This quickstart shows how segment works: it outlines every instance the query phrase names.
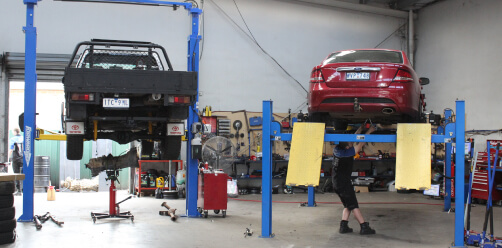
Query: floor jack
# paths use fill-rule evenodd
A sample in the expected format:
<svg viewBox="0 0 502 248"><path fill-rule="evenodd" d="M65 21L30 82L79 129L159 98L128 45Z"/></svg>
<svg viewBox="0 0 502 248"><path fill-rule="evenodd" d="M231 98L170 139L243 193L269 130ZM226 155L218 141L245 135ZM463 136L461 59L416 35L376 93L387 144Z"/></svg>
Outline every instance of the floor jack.
<svg viewBox="0 0 502 248"><path fill-rule="evenodd" d="M106 180L110 180L111 182L109 194L110 194L109 203L109 213L97 213L91 212L91 216L95 224L96 219L113 218L121 218L125 219L130 218L133 223L134 217L129 211L125 212L120 212L120 208L119 205L125 201L133 198L130 196L120 202L116 203L116 188L114 184L115 181L118 181L118 170L107 170L106 172L107 176Z"/></svg>
<svg viewBox="0 0 502 248"><path fill-rule="evenodd" d="M493 168L493 173L490 168L490 163L488 163L488 167L489 191L488 199L486 205L485 219L482 233L477 233L471 230L470 229L470 220L471 198L469 193L468 200L468 207L466 220L465 237L465 241L467 245L473 246L477 246L485 248L502 248L502 240L494 237L493 218L493 205L492 200L491 193L493 189L493 185L495 174L495 169L497 164L500 145L499 143L496 148L496 152L494 157ZM487 237L487 232L488 221L490 221L490 237ZM472 178L473 176L471 172L469 188L469 192L471 192L472 184ZM490 144L488 143L487 151L490 149ZM488 154L488 161L490 161L490 154Z"/></svg>

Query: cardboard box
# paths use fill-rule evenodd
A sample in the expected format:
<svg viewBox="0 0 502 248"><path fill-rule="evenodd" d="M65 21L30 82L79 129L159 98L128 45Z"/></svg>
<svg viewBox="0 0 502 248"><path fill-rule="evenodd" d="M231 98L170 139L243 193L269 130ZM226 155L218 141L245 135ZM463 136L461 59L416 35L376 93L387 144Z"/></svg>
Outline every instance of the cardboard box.
<svg viewBox="0 0 502 248"><path fill-rule="evenodd" d="M366 186L354 186L354 189L356 193L368 193L369 191L368 187Z"/></svg>

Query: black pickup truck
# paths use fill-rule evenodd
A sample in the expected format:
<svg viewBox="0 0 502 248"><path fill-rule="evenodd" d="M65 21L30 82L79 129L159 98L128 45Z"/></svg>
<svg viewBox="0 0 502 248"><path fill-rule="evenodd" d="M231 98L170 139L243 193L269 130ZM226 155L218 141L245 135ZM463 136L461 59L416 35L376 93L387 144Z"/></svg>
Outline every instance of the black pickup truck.
<svg viewBox="0 0 502 248"><path fill-rule="evenodd" d="M66 108L64 121L65 132L67 136L67 159L72 160L81 160L83 153L83 140L111 139L121 144L125 144L135 140L141 140L142 146L142 154L151 155L154 150L154 142L156 142L161 159L178 159L181 147L181 137L184 133L184 121L188 116L189 106L193 104L196 98L197 90L197 72L174 71L165 50L162 46L147 42L94 39L77 44L69 64L66 68L63 80L66 103ZM78 55L77 64L72 63Z"/></svg>

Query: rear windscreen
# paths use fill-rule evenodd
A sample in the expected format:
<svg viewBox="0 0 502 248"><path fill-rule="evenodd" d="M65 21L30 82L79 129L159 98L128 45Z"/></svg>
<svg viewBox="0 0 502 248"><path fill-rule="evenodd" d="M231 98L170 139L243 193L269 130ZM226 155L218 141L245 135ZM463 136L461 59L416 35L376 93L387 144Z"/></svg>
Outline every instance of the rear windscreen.
<svg viewBox="0 0 502 248"><path fill-rule="evenodd" d="M393 51L366 50L349 50L347 51L343 51L334 53L329 56L324 62L324 64L334 63L353 62L374 62L397 63L403 63L403 60L401 52Z"/></svg>
<svg viewBox="0 0 502 248"><path fill-rule="evenodd" d="M153 52L133 50L117 50L95 49L90 52L90 49L86 49L77 64L77 68L111 69L140 70L164 70L159 56L157 52Z"/></svg>

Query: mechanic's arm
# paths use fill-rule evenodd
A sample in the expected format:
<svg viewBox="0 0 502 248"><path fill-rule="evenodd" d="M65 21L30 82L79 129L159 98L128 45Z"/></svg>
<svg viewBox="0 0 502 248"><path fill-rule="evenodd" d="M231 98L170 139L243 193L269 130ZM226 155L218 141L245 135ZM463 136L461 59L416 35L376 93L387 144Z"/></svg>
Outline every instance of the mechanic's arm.
<svg viewBox="0 0 502 248"><path fill-rule="evenodd" d="M357 154L361 151L363 146L364 146L365 142L361 142L357 143L354 147L355 153ZM370 125L370 127L366 132L365 134L370 134L376 130L374 126L372 125ZM357 132L358 130L360 134L363 124L362 126L361 124L361 126L356 132L357 135L359 133Z"/></svg>

